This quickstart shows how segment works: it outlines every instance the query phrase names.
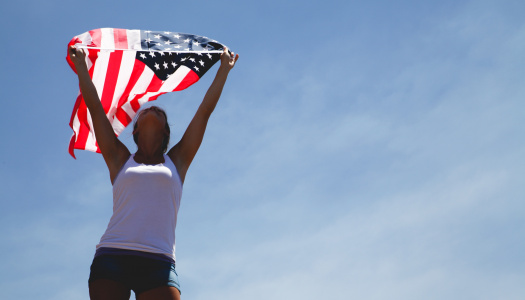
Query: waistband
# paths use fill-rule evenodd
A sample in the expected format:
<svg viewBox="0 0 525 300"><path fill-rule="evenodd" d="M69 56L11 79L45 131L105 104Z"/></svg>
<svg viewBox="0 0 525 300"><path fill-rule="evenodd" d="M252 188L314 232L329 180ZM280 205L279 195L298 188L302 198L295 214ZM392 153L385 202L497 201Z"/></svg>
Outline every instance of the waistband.
<svg viewBox="0 0 525 300"><path fill-rule="evenodd" d="M131 255L136 256L169 262L175 265L175 261L170 257L162 254L134 250L115 248L105 247L101 247L96 250L95 257L103 255Z"/></svg>

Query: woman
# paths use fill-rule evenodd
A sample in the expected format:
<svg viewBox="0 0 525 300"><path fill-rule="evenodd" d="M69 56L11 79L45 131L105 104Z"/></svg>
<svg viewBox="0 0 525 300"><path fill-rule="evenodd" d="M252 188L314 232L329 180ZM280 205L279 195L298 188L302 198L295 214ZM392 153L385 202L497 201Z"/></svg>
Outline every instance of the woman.
<svg viewBox="0 0 525 300"><path fill-rule="evenodd" d="M221 56L221 64L214 80L180 141L166 153L169 141L170 131L165 112L154 106L144 110L138 115L134 124L133 136L138 149L133 155L116 136L107 118L87 69L84 51L73 46L69 50L69 54L76 68L82 94L91 116L97 142L108 168L113 186L113 213L107 229L98 245L91 269L89 284L90 298L95 300L112 299L129 299L131 290L134 291L138 300L180 299L180 288L175 270L175 228L182 187L187 171L202 141L208 120L218 101L230 70L233 68L239 56L225 49Z"/></svg>

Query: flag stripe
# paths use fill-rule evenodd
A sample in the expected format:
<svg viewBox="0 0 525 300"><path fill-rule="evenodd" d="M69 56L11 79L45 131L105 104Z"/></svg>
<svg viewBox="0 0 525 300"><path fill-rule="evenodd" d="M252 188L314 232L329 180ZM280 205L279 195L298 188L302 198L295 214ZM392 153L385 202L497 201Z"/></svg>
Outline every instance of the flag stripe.
<svg viewBox="0 0 525 300"><path fill-rule="evenodd" d="M95 29L97 30L93 30L89 31L89 35L91 36L91 43L87 45L94 46L101 45L102 36L102 29Z"/></svg>
<svg viewBox="0 0 525 300"><path fill-rule="evenodd" d="M100 99L102 103L105 112L108 113L112 104L115 90L116 86L119 76L120 68L122 60L123 53L120 51L109 53L108 64L106 71L104 83L104 88L102 92L102 96Z"/></svg>
<svg viewBox="0 0 525 300"><path fill-rule="evenodd" d="M128 61L124 61L124 52L120 51L116 51L111 54L110 61L111 64L108 69L105 85L109 87L105 89L101 100L103 104L106 114L111 123L113 116L116 109L116 105L124 87L123 86L129 79L130 73ZM127 33L125 29L114 29L113 31L114 35L115 47L119 48L128 46Z"/></svg>
<svg viewBox="0 0 525 300"><path fill-rule="evenodd" d="M109 119L113 120L115 114L120 104L119 104L124 97L124 94L128 88L131 88L132 84L135 84L131 81L131 77L133 73L135 64L135 55L130 52L124 52L122 56L122 60L119 72L119 75L116 83L115 90L112 101L110 109L107 114ZM120 134L121 131L115 129L115 134Z"/></svg>
<svg viewBox="0 0 525 300"><path fill-rule="evenodd" d="M140 30L127 30L128 42L128 46L129 50L143 50L141 45Z"/></svg>
<svg viewBox="0 0 525 300"><path fill-rule="evenodd" d="M196 82L200 79L198 75L190 69L190 70L188 73L175 89L172 91L178 91L183 90L190 86Z"/></svg>
<svg viewBox="0 0 525 300"><path fill-rule="evenodd" d="M148 49L147 51L155 52L174 53L199 53L203 54L210 53L221 53L224 51L220 50L201 50L197 51L193 50L164 50ZM80 48L91 49L95 50L124 51L133 51L142 50L140 49L132 49L112 48L94 47L82 45L79 45Z"/></svg>
<svg viewBox="0 0 525 300"><path fill-rule="evenodd" d="M124 105L128 103L130 93L134 87L136 87L139 79L145 71L145 64L139 61L135 60L133 66L133 70L131 75L127 86L119 101L117 110L115 114L118 119L120 123L124 125L124 127L128 125L131 121L135 114L132 110L132 114L130 114L124 110Z"/></svg>
<svg viewBox="0 0 525 300"><path fill-rule="evenodd" d="M161 87L163 83L162 80L158 79L155 75L150 82L150 83L144 92L136 96L131 102L131 107L132 105L134 112L138 111L141 106L145 103L149 101L144 99L142 99L150 93L150 91L158 91Z"/></svg>
<svg viewBox="0 0 525 300"><path fill-rule="evenodd" d="M128 43L127 30L123 29L113 29L114 37L114 44L115 44L114 48L117 49L128 49Z"/></svg>

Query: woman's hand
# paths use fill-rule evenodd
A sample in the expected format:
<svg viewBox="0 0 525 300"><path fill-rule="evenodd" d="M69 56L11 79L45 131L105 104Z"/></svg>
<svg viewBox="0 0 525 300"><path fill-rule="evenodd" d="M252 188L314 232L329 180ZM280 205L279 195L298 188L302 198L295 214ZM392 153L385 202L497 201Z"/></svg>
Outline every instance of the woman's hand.
<svg viewBox="0 0 525 300"><path fill-rule="evenodd" d="M227 69L227 70L231 70L234 66L239 57L239 55L229 51L227 47L225 47L222 54L221 55L221 67L223 67Z"/></svg>
<svg viewBox="0 0 525 300"><path fill-rule="evenodd" d="M84 51L84 49L78 48L77 48L73 45L69 47L69 56L71 60L74 64L77 69L80 66L85 66L85 59L86 55Z"/></svg>

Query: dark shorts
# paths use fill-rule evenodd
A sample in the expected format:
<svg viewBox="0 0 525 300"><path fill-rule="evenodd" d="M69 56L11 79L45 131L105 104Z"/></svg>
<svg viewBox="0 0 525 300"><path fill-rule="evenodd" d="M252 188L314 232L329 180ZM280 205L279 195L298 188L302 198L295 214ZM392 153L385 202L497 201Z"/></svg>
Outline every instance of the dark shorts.
<svg viewBox="0 0 525 300"><path fill-rule="evenodd" d="M144 257L133 255L101 255L95 257L91 266L91 271L89 279L90 283L98 279L108 279L122 283L137 295L143 292L162 286L171 286L176 288L180 291L180 286L174 263L166 261Z"/></svg>

